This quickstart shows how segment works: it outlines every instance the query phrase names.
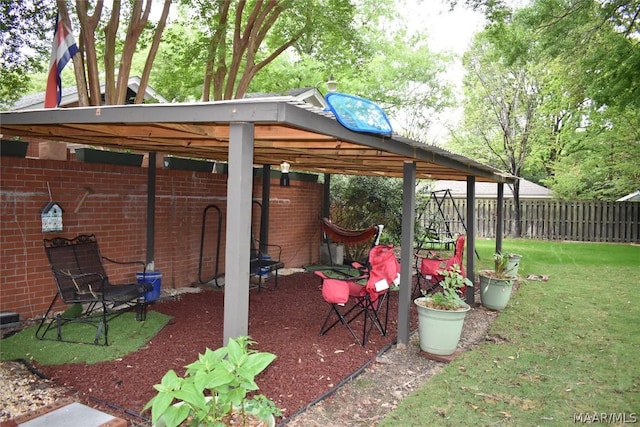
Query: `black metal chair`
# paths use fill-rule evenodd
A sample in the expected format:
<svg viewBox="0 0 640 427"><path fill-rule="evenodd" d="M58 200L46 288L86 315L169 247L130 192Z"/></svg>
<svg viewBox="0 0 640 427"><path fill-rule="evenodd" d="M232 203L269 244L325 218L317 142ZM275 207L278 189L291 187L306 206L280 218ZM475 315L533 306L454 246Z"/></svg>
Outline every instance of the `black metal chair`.
<svg viewBox="0 0 640 427"><path fill-rule="evenodd" d="M281 256L282 250L281 246L274 244L265 244L252 237L252 241L250 259L250 275L257 277L258 283L258 289L261 290L263 286L263 277L267 276L273 273L275 280L275 288L278 284L278 270L285 267L284 263L281 260Z"/></svg>
<svg viewBox="0 0 640 427"><path fill-rule="evenodd" d="M80 235L72 239L60 238L44 239L44 246L57 287L57 291L36 332L36 337L42 340L51 329L55 326L56 334L55 340L70 342L84 342L64 340L62 336L62 328L67 324L75 322L90 324L97 329L93 343L98 345L102 335L104 345L108 345L108 324L110 320L135 306L137 320L145 320L147 304L143 295L153 289L153 284L147 283L111 284L103 264L104 261L121 265L139 265L139 270L145 273L146 267L144 261L118 261L102 256L95 235L90 235ZM76 305L81 308L74 314L72 309L56 315L47 323L48 318L59 297L65 304Z"/></svg>

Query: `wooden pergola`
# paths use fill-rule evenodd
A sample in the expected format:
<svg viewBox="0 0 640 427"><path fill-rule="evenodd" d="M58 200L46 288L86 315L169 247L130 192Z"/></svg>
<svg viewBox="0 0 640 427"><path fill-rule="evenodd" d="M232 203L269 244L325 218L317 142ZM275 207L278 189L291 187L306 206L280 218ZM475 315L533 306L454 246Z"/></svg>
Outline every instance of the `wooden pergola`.
<svg viewBox="0 0 640 427"><path fill-rule="evenodd" d="M183 104L158 104L48 109L0 113L0 133L4 139L14 137L37 138L105 147L150 152L153 159L156 152L229 162L225 289L224 339L248 334L248 311L249 287L240 285L249 283L249 239L232 238L250 229L253 165L279 165L284 161L291 164L292 169L327 174L403 177L402 249L401 260L401 279L398 321L398 344L407 344L409 337L409 315L413 253L415 205L415 180L420 179L467 181L468 192L468 228L467 245L469 251L475 251L473 219L475 181L492 182L498 184L499 206L504 183L514 183L517 178L494 168L440 148L396 135L386 136L353 132L341 126L332 114L290 97L270 97L266 98ZM474 271L474 257L467 257L467 271ZM501 245L501 229L497 229L497 245ZM153 228L146 234L153 243ZM154 167L150 167L150 177L155 177ZM150 190L150 200L154 193Z"/></svg>

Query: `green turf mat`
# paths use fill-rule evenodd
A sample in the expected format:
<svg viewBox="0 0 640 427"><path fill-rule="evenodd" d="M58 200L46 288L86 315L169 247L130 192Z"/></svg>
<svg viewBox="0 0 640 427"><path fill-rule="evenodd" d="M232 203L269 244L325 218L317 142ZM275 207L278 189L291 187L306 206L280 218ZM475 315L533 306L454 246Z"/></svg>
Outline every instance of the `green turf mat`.
<svg viewBox="0 0 640 427"><path fill-rule="evenodd" d="M13 360L17 359L34 360L43 365L56 365L68 363L84 363L91 364L115 359L126 355L139 349L152 338L167 324L172 317L150 310L145 321L140 322L135 320L135 313L131 312L124 313L109 322L109 346L70 343L48 340L38 340L35 336L37 325L27 328L12 336L0 341L0 361ZM92 342L96 329L92 326L80 323L74 323L64 326L63 333L63 339ZM55 338L55 330L48 332L47 337Z"/></svg>

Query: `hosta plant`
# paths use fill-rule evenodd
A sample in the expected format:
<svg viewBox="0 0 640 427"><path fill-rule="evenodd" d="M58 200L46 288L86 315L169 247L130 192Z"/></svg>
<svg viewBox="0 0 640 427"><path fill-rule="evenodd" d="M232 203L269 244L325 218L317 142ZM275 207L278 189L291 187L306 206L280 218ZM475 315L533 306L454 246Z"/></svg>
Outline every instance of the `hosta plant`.
<svg viewBox="0 0 640 427"><path fill-rule="evenodd" d="M153 424L174 427L182 425L197 426L224 426L232 424L231 420L242 425L256 425L248 423L250 419L266 420L282 414L271 400L260 394L251 394L259 389L254 378L267 367L275 358L274 354L250 350L248 346L254 343L249 337L244 336L229 340L227 345L216 350L206 349L205 354L200 354L198 360L186 366L184 378L179 376L172 369L164 375L160 383L153 386L158 392L146 405L143 410L151 409Z"/></svg>

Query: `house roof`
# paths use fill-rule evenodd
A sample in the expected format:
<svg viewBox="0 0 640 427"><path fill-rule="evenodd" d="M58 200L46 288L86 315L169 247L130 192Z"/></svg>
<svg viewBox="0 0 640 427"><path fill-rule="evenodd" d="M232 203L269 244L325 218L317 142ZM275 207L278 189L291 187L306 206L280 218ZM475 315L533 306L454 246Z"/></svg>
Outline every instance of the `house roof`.
<svg viewBox="0 0 640 427"><path fill-rule="evenodd" d="M37 109L44 108L45 91L27 95L21 98L10 108L15 111ZM77 86L73 85L68 87L63 87L60 105L61 108L77 106L78 100ZM148 84L145 93L145 100L154 100L158 102L164 103L169 102L154 90ZM141 79L137 76L131 76L128 81L128 87L132 94L137 94L140 86ZM104 94L105 84L101 84L101 93Z"/></svg>
<svg viewBox="0 0 640 427"><path fill-rule="evenodd" d="M520 198L531 198L535 199L544 198L553 198L552 190L524 179L520 179ZM449 189L453 198L462 198L466 197L467 189L466 182L449 180L440 180L433 183L432 191L441 191ZM497 188L495 185L480 182L475 184L475 192L476 198L497 198ZM513 193L510 185L504 186L504 198L513 198Z"/></svg>
<svg viewBox="0 0 640 427"><path fill-rule="evenodd" d="M229 156L230 130L233 123L250 123L254 124L254 165L278 165L284 161L290 162L292 170L322 173L403 177L405 162L416 162L416 178L435 179L466 180L468 176L474 176L478 182L515 182L516 177L492 167L432 145L426 144L397 135L387 136L353 132L340 125L331 113L290 96L181 104L177 103L83 107L0 112L0 131L4 138L18 137L46 139L147 152L160 152L183 156L227 161Z"/></svg>
<svg viewBox="0 0 640 427"><path fill-rule="evenodd" d="M621 198L616 200L616 201L620 202L625 201L629 201L640 202L640 190L637 190L637 191L630 193L625 196Z"/></svg>

